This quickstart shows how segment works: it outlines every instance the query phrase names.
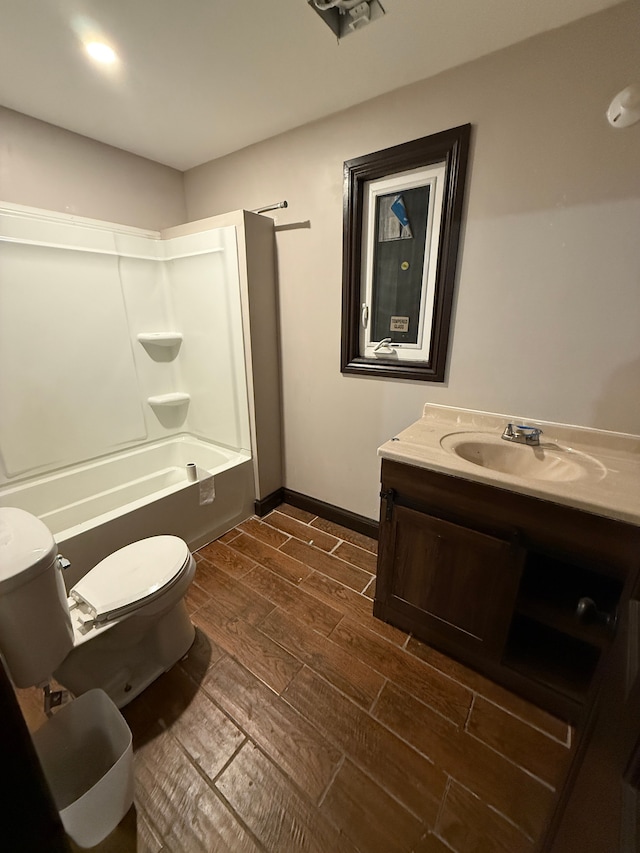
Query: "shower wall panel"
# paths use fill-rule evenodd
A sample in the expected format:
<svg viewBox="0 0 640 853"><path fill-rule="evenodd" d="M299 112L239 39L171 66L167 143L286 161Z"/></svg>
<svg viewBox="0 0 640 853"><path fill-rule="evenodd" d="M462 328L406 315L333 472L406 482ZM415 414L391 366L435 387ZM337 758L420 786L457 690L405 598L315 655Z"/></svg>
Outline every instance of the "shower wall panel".
<svg viewBox="0 0 640 853"><path fill-rule="evenodd" d="M174 393L176 391L190 391L188 378L183 375L181 354L183 344L179 342L172 346L146 345L138 341L138 334L179 331L172 309L166 266L162 259L139 256L121 256L119 264L124 302L128 320L131 342L147 432L150 440L165 438L181 431L188 431L188 416L191 405L185 405L175 409L154 409L148 402L148 398Z"/></svg>
<svg viewBox="0 0 640 853"><path fill-rule="evenodd" d="M7 476L12 476L43 467L66 465L147 437L147 433L140 399L127 319L121 292L117 256L62 247L3 242L0 253L0 447Z"/></svg>
<svg viewBox="0 0 640 853"><path fill-rule="evenodd" d="M183 331L184 340L178 355L183 376L188 376L191 399L187 418L190 432L201 437L215 437L216 441L230 448L247 450L251 448L240 296L235 229L228 227L165 240L164 248L171 306L176 326Z"/></svg>

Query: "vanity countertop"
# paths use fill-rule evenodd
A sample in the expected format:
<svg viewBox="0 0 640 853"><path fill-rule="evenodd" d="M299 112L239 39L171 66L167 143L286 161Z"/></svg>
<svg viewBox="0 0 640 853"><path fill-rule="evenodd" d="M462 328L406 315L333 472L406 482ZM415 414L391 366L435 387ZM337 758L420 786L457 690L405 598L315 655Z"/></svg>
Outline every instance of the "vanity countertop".
<svg viewBox="0 0 640 853"><path fill-rule="evenodd" d="M383 458L478 482L585 510L603 516L640 525L640 436L611 432L525 418L426 404L421 418L378 449L378 455ZM465 459L455 451L456 442L464 442L467 437L476 446L491 447L499 457L502 450L510 458L517 453L534 454L556 460L561 469L564 462L572 472L567 479L556 478L553 472L540 477L516 474ZM501 445L500 438L505 427L509 423L535 426L543 430L539 448L505 442ZM503 450L505 445L514 448L515 452Z"/></svg>

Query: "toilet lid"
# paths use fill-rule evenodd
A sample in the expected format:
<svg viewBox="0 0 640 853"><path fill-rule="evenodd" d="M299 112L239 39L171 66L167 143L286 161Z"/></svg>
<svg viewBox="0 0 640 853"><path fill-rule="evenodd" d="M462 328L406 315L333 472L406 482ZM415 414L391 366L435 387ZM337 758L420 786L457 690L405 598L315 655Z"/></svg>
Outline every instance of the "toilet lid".
<svg viewBox="0 0 640 853"><path fill-rule="evenodd" d="M143 601L157 597L178 579L183 568L190 561L190 552L184 540L174 536L162 535L137 541L113 553L96 565L69 591L72 598L87 605L95 622L107 621L122 615Z"/></svg>

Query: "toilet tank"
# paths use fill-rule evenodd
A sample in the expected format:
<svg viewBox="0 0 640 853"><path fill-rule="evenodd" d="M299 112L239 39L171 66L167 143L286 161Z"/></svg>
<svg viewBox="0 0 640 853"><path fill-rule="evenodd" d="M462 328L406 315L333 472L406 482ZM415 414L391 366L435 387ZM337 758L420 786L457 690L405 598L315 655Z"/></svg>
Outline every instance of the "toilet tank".
<svg viewBox="0 0 640 853"><path fill-rule="evenodd" d="M18 508L0 507L0 652L15 685L20 688L38 685L48 680L73 647L73 633L63 579L57 564L57 547L51 532L38 518Z"/></svg>

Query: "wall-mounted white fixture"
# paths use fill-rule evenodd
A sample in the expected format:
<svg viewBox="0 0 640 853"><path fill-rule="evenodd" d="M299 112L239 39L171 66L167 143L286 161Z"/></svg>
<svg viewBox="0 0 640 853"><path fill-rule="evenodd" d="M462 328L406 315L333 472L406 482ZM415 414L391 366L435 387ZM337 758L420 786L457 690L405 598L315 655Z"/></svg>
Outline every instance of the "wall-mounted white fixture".
<svg viewBox="0 0 640 853"><path fill-rule="evenodd" d="M617 94L611 103L607 111L607 117L609 122L613 127L620 128L628 127L634 124L640 120L640 85L632 84Z"/></svg>
<svg viewBox="0 0 640 853"><path fill-rule="evenodd" d="M361 28L385 14L385 10L379 0L308 0L308 4L316 11L339 39Z"/></svg>
<svg viewBox="0 0 640 853"><path fill-rule="evenodd" d="M171 393L163 394L148 397L147 402L153 407L175 407L187 404L190 400L190 394L183 392L175 392Z"/></svg>
<svg viewBox="0 0 640 853"><path fill-rule="evenodd" d="M156 346L169 347L174 346L182 342L184 336L179 332L152 332L148 333L137 333L137 340L143 344Z"/></svg>

